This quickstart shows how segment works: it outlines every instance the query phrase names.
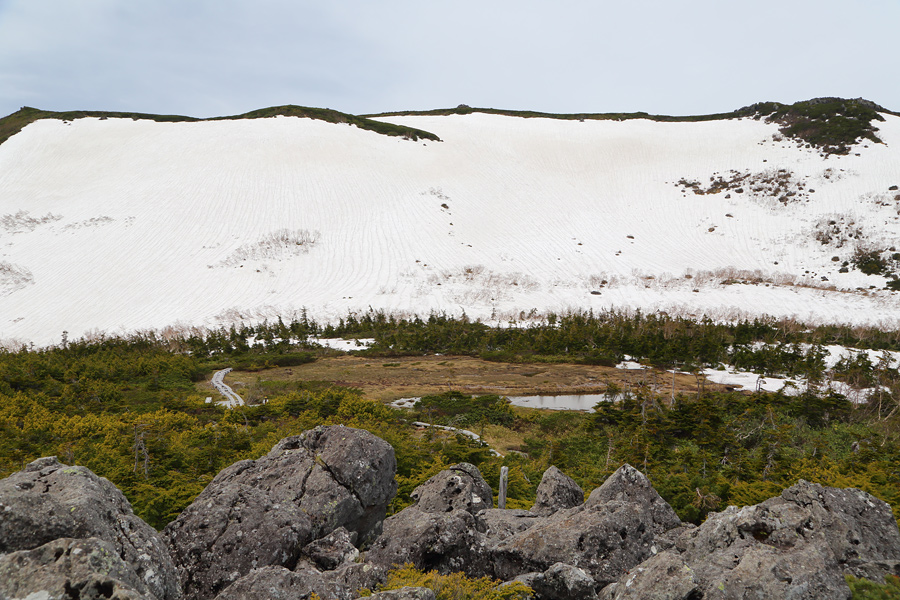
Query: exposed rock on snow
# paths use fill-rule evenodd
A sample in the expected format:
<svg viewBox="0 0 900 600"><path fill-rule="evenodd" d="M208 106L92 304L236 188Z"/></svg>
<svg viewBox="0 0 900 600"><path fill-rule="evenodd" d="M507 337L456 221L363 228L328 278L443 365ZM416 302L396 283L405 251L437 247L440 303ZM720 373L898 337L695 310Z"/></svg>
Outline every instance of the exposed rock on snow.
<svg viewBox="0 0 900 600"><path fill-rule="evenodd" d="M0 297L8 295L29 285L35 284L34 277L30 270L22 266L14 264L4 261L0 261Z"/></svg>

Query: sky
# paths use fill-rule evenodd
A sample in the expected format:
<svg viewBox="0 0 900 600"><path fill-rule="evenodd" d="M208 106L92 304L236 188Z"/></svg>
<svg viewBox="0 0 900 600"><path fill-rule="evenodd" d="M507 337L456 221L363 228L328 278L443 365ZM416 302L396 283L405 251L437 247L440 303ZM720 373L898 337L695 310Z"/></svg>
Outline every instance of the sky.
<svg viewBox="0 0 900 600"><path fill-rule="evenodd" d="M212 117L285 104L325 107L356 114L451 107L459 105L554 112L635 112L682 115L730 111L759 101L793 102L819 96L866 97L891 110L900 110L900 53L896 46L896 27L900 20L899 0L862 0L856 3L830 0L757 0L751 3L702 0L553 1L491 0L442 2L419 0L0 0L0 117L27 105L48 110L111 110Z"/></svg>

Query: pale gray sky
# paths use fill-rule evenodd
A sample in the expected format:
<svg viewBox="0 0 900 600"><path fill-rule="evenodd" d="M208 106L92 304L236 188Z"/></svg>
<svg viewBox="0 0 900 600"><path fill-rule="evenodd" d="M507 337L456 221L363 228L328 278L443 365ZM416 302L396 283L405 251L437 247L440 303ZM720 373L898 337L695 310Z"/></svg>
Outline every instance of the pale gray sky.
<svg viewBox="0 0 900 600"><path fill-rule="evenodd" d="M25 105L54 110L115 110L182 114L201 117L233 114L280 104L319 106L354 113L446 107L458 105L565 112L643 111L666 114L696 114L725 111L763 100L790 102L820 96L866 97L893 110L900 110L900 53L896 46L896 29L900 22L900 1L862 0L856 3L827 0L757 0L753 2L645 0L606 1L458 0L443 3L421 0L0 0L0 117Z"/></svg>

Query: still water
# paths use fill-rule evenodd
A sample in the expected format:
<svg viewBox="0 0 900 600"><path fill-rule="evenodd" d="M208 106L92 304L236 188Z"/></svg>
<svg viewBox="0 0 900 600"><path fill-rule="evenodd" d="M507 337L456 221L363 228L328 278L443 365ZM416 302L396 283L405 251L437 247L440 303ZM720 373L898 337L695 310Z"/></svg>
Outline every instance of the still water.
<svg viewBox="0 0 900 600"><path fill-rule="evenodd" d="M508 397L511 403L516 406L545 409L560 410L593 411L593 406L599 402L604 402L610 399L602 394L579 394L577 395L541 395L514 397L512 396Z"/></svg>

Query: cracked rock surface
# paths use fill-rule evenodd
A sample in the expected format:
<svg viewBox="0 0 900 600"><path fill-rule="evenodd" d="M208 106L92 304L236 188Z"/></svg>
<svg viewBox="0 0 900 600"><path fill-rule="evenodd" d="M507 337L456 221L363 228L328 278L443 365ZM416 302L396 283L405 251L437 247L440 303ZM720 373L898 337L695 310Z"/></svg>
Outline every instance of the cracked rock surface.
<svg viewBox="0 0 900 600"><path fill-rule="evenodd" d="M610 600L657 597L678 600L694 599L791 598L795 600L847 600L851 593L844 579L844 573L881 581L886 574L900 574L900 533L887 504L860 490L829 488L802 480L779 495L756 505L742 508L730 507L719 513L712 513L702 525L681 535L672 548L648 561L603 591L602 598ZM668 590L668 595L646 595L653 589Z"/></svg>
<svg viewBox="0 0 900 600"><path fill-rule="evenodd" d="M474 515L492 507L492 493L477 467L468 463L459 463L437 474L415 489L410 496L415 500L415 504L390 517L385 523L383 534L375 541L366 556L368 562L386 568L398 564L410 563L421 569L438 571L443 574L459 571L481 575L486 573L483 552L479 530L483 530L483 522Z"/></svg>
<svg viewBox="0 0 900 600"><path fill-rule="evenodd" d="M581 487L572 479L563 473L556 466L551 466L544 473L536 493L536 502L529 511L542 516L548 516L558 511L579 506L584 503L584 493Z"/></svg>
<svg viewBox="0 0 900 600"><path fill-rule="evenodd" d="M396 466L393 448L381 439L365 431L339 426L326 426L283 439L263 458L238 462L220 472L190 506L163 530L173 554L187 600L202 600L214 597L231 584L254 569L272 565L294 570L305 546L341 527L353 534L361 545L379 534L388 503L397 491L394 477Z"/></svg>
<svg viewBox="0 0 900 600"><path fill-rule="evenodd" d="M95 538L78 539L60 538L34 549L15 552L0 557L0 599L66 599L77 598L81 600L152 600L157 599L133 569L120 558L114 544Z"/></svg>
<svg viewBox="0 0 900 600"><path fill-rule="evenodd" d="M0 554L35 549L60 538L97 538L111 544L119 558L131 567L153 596L160 600L176 600L180 595L177 573L163 538L156 531L133 513L132 507L120 490L106 479L98 476L85 467L64 465L54 457L45 457L32 462L24 469L0 481Z"/></svg>
<svg viewBox="0 0 900 600"><path fill-rule="evenodd" d="M674 511L658 494L643 474L626 464L609 477L603 485L594 490L583 505L557 511L527 529L504 538L490 548L489 553L496 577L506 580L532 572L543 572L559 562L581 569L587 573L601 586L618 580L621 575L672 543L667 533L680 527L681 523Z"/></svg>

